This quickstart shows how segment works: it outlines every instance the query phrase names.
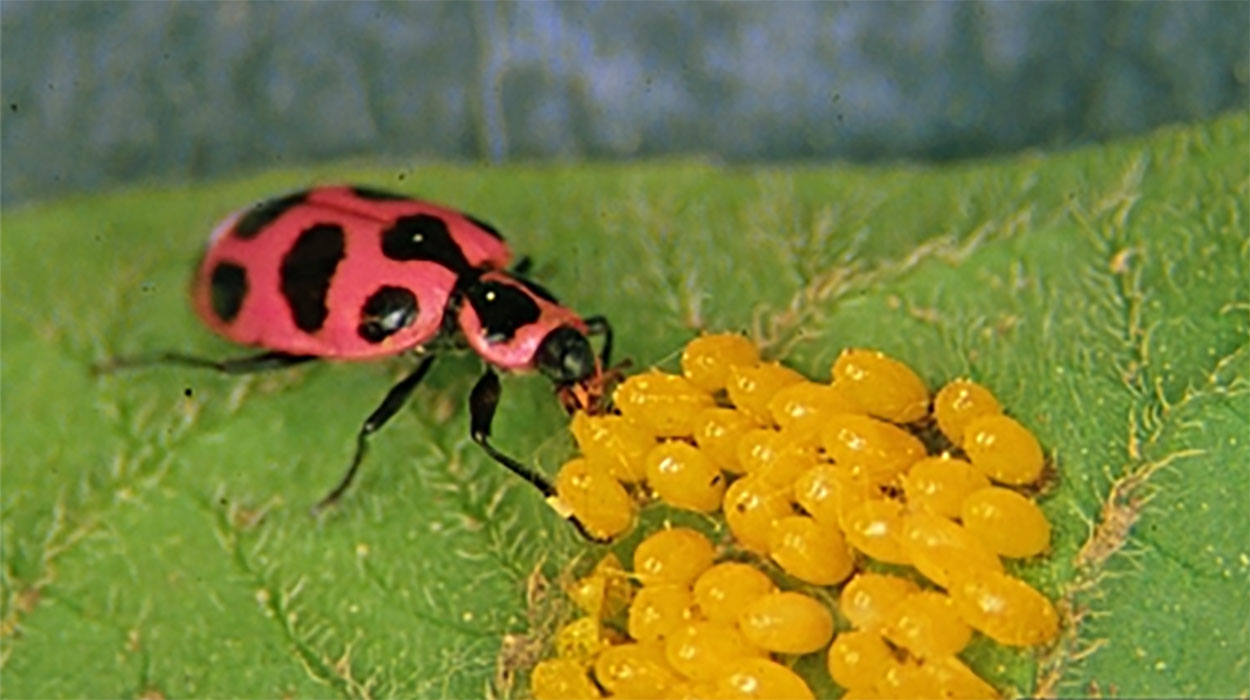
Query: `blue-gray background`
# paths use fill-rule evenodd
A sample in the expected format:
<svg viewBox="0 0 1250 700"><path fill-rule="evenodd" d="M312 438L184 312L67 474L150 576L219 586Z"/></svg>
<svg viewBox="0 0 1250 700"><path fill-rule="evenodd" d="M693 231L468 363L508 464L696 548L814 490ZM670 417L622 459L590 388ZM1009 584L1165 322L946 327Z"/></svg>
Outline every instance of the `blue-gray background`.
<svg viewBox="0 0 1250 700"><path fill-rule="evenodd" d="M619 2L431 3L48 3L5 0L0 5L0 196L6 204L136 181L184 179L348 156L403 160L438 158L490 161L551 158L620 159L690 154L728 160L857 159L941 159L1085 141L1250 106L1250 3L627 3Z"/></svg>

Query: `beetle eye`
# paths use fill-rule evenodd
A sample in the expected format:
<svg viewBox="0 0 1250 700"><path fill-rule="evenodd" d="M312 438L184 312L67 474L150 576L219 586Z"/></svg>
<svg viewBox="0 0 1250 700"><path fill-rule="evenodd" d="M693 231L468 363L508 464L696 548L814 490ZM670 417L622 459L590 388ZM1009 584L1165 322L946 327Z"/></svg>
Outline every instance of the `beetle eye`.
<svg viewBox="0 0 1250 700"><path fill-rule="evenodd" d="M595 366L595 360L589 341L583 333L569 326L562 326L547 334L539 346L535 356L535 366L554 381L560 383L574 382L584 379L593 373Z"/></svg>

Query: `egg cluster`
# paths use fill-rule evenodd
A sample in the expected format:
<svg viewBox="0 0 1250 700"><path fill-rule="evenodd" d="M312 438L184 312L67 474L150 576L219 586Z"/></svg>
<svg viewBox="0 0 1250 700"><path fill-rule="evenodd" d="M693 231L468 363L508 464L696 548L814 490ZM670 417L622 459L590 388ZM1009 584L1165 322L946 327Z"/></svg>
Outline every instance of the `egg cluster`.
<svg viewBox="0 0 1250 700"><path fill-rule="evenodd" d="M609 539L633 524L638 503L651 496L677 507L707 513L722 511L738 551L768 559L797 580L819 586L843 585L839 608L854 629L839 633L828 650L828 672L853 697L986 697L996 693L956 658L975 630L1002 644L1025 646L1047 642L1057 634L1057 615L1049 600L1022 580L1004 573L1001 558L1030 558L1049 548L1050 526L1040 508L1017 488L1038 483L1045 463L1033 433L1006 414L989 390L965 378L949 382L932 398L921 379L906 365L875 350L849 349L838 355L829 383L814 382L778 363L761 361L756 347L740 335L720 334L695 338L682 353L682 375L653 370L629 378L613 393L617 414L574 416L571 430L583 456L565 463L557 478L557 498L594 534ZM670 669L695 682L727 671L722 663L696 672L671 661L674 629L714 625L716 644L733 646L739 639L757 652L755 669L786 669L762 657L763 651L798 655L822 649L834 629L814 648L775 648L754 637L742 615L756 602L734 597L719 614L713 600L691 601L699 586L682 593L702 570L681 583L647 583L646 555L635 554L635 575L645 584L630 608L630 634L637 646L664 641ZM708 574L722 568L757 573L752 595L795 596L820 604L798 593L774 593L768 576L744 563L713 564L712 549L690 546L682 562L705 561ZM934 586L924 587L907 577L861 572L867 560L912 568ZM634 611L640 600L656 619L673 623L660 632L635 630ZM660 695L617 690L596 669L595 677L608 693L651 698ZM720 696L770 696L719 687Z"/></svg>
<svg viewBox="0 0 1250 700"><path fill-rule="evenodd" d="M640 543L633 554L633 573L623 572L617 559L609 553L588 576L568 586L568 594L586 615L562 627L556 638L556 657L539 662L531 675L531 690L538 700L611 697L630 698L814 698L810 688L797 674L771 656L805 654L824 649L834 634L834 618L827 605L803 593L779 590L767 574L746 563L728 561L717 563L714 545L696 529L672 528L657 532ZM627 640L604 622L604 618L624 617ZM642 584L636 591L631 581Z"/></svg>

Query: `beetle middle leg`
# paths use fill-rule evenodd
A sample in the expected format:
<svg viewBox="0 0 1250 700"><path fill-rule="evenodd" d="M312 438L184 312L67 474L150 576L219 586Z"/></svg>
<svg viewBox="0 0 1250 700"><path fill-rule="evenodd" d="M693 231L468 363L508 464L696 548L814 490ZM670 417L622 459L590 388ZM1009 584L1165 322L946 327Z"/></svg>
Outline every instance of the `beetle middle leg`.
<svg viewBox="0 0 1250 700"><path fill-rule="evenodd" d="M312 508L314 515L335 503L349 487L355 477L367 451L369 436L383 427L403 406L429 370L435 358L428 355L416 368L390 389L379 406L369 415L361 426L357 434L355 451L348 469L335 487Z"/></svg>

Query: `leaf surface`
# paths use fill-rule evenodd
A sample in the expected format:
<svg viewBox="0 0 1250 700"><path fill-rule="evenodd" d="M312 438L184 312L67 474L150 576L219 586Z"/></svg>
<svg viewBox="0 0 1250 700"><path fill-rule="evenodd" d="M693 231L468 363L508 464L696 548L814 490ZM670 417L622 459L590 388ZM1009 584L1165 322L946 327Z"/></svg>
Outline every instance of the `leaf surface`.
<svg viewBox="0 0 1250 700"><path fill-rule="evenodd" d="M576 309L612 317L621 357L672 368L681 346L700 328L749 330L772 355L819 379L843 346L876 347L910 363L932 386L966 374L992 388L1011 413L1035 431L1055 464L1056 479L1040 501L1055 526L1053 554L1013 568L1063 604L1062 640L1040 653L974 643L967 657L998 686L1025 694L1246 695L1250 558L1250 394L1248 228L1250 120L1239 114L1206 125L1168 129L1143 138L1046 156L1030 155L944 167L717 168L698 163L385 169L346 164L187 187L161 185L3 212L2 441L3 671L8 696L472 696L507 692L566 609L550 586L585 547L536 494L490 463L468 439L464 401L481 365L472 356L441 359L408 408L376 436L361 478L339 508L317 521L306 512L345 469L356 429L407 363L325 364L236 379L171 368L92 378L87 366L110 355L171 348L219 358L242 353L201 328L186 304L187 275L215 219L254 199L318 182L350 181L389 187L466 209L499 227L536 265L534 275ZM510 377L497 423L497 443L552 472L572 450L560 412L541 377ZM835 692L812 660L800 663L823 694ZM616 547L625 561L638 531ZM668 514L653 506L648 523Z"/></svg>

